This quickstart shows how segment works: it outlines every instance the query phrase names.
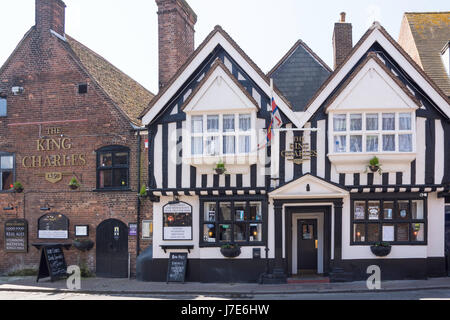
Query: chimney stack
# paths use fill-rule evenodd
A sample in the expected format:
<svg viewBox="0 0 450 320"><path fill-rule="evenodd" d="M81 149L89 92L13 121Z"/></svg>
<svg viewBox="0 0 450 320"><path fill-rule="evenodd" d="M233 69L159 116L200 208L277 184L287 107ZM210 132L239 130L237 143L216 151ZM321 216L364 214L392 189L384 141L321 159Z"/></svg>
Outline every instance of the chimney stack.
<svg viewBox="0 0 450 320"><path fill-rule="evenodd" d="M65 34L65 10L66 4L61 0L35 0L35 11L36 27L39 32L44 33L50 33L50 29L62 36L66 35Z"/></svg>
<svg viewBox="0 0 450 320"><path fill-rule="evenodd" d="M176 73L178 70L187 60L194 51L194 26L197 20L196 14L190 7L185 0L156 0L158 8L158 21L159 43L159 87L163 88Z"/></svg>
<svg viewBox="0 0 450 320"><path fill-rule="evenodd" d="M340 22L335 23L333 35L333 40L334 62L334 69L336 69L346 58L350 53L353 47L352 40L352 24L345 22L346 17L346 13L342 12L340 15Z"/></svg>

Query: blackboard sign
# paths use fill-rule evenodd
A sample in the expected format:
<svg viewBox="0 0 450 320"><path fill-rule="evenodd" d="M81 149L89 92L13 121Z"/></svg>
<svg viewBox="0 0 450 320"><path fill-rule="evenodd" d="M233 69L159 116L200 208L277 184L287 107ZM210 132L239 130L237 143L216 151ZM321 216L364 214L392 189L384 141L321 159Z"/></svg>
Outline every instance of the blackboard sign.
<svg viewBox="0 0 450 320"><path fill-rule="evenodd" d="M22 219L12 219L5 222L5 251L12 253L24 253L28 252L28 225L26 220Z"/></svg>
<svg viewBox="0 0 450 320"><path fill-rule="evenodd" d="M44 246L41 251L41 256L37 281L38 282L40 278L50 277L52 282L53 281L67 276L67 266L65 261L63 249L61 245L54 245L52 246Z"/></svg>
<svg viewBox="0 0 450 320"><path fill-rule="evenodd" d="M49 213L39 218L38 223L38 239L68 239L69 222L67 218L63 215L59 213Z"/></svg>
<svg viewBox="0 0 450 320"><path fill-rule="evenodd" d="M167 282L185 282L186 269L187 265L187 258L188 254L186 253L171 253L170 256L168 265Z"/></svg>

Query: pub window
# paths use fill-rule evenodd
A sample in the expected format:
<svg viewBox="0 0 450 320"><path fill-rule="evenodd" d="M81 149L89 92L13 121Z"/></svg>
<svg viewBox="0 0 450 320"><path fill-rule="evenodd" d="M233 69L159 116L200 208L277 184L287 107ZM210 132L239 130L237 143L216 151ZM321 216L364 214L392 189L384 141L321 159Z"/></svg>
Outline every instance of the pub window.
<svg viewBox="0 0 450 320"><path fill-rule="evenodd" d="M1 97L0 95L0 117L6 117L7 115L7 101L6 97Z"/></svg>
<svg viewBox="0 0 450 320"><path fill-rule="evenodd" d="M12 189L14 181L14 155L7 153L1 153L0 151L0 190L3 191Z"/></svg>
<svg viewBox="0 0 450 320"><path fill-rule="evenodd" d="M121 146L108 146L97 151L97 189L123 189L129 187L129 148Z"/></svg>
<svg viewBox="0 0 450 320"><path fill-rule="evenodd" d="M202 225L201 229L203 234L202 241L204 245L215 245L220 246L226 243L236 243L242 245L250 245L262 242L263 224L262 202L258 201L231 201L202 201L203 215L201 221Z"/></svg>
<svg viewBox="0 0 450 320"><path fill-rule="evenodd" d="M394 244L426 244L426 203L424 199L378 199L376 200L352 200L352 220L351 236L352 244L357 245L371 245L379 241L388 242Z"/></svg>

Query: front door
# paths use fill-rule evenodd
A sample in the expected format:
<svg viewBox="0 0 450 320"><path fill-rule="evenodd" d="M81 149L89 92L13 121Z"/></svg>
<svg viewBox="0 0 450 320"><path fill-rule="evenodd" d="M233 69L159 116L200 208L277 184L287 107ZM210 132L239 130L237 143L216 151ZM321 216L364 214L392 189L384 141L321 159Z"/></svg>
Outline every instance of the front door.
<svg viewBox="0 0 450 320"><path fill-rule="evenodd" d="M298 251L297 258L298 260L297 265L299 270L306 271L306 270L311 271L317 272L318 247L317 224L317 220L313 219L299 219L298 222L298 247L297 245Z"/></svg>
<svg viewBox="0 0 450 320"><path fill-rule="evenodd" d="M128 227L122 222L115 219L104 220L97 228L96 233L96 274L98 277L117 278L128 278Z"/></svg>

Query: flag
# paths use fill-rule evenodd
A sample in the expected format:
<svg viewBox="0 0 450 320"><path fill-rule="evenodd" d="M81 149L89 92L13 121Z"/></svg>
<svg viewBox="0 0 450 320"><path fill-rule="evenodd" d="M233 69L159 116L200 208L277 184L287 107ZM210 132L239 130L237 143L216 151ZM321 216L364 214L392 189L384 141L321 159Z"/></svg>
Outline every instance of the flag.
<svg viewBox="0 0 450 320"><path fill-rule="evenodd" d="M271 103L272 107L271 121L267 130L267 139L266 144L265 144L258 149L260 149L268 145L270 142L273 136L273 129L277 129L282 127L283 123L279 108L275 101L276 100L272 97Z"/></svg>

